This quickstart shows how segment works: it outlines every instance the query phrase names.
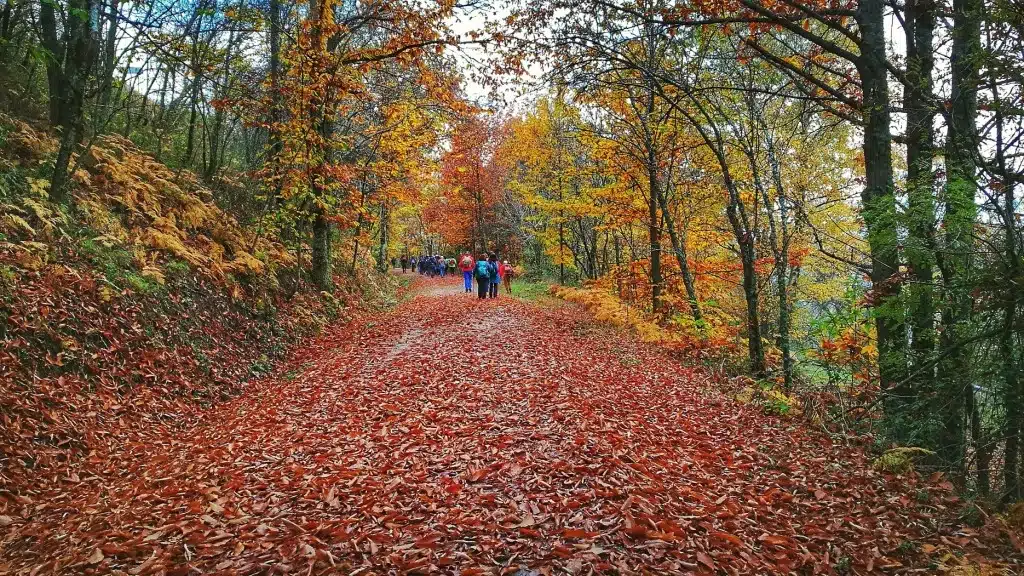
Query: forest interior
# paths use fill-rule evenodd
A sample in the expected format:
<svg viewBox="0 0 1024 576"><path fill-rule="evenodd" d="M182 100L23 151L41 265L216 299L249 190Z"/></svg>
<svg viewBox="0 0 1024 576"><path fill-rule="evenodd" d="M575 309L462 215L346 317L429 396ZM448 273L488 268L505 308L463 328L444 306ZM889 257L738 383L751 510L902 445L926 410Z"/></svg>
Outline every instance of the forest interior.
<svg viewBox="0 0 1024 576"><path fill-rule="evenodd" d="M561 574L1024 574L1024 205L1024 10L1018 0L279 0L0 0L0 574L364 574L544 575Z"/></svg>

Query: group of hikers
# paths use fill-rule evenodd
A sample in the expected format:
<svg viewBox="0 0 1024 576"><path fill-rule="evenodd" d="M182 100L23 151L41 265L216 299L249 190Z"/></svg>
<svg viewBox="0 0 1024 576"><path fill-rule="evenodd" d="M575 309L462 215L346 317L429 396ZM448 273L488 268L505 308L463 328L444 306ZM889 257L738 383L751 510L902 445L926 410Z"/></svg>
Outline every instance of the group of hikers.
<svg viewBox="0 0 1024 576"><path fill-rule="evenodd" d="M456 262L454 258L450 258L446 259L440 255L413 257L408 257L404 255L398 260L403 273L407 272L408 270L432 277L438 276L443 277L447 275L455 273L456 266Z"/></svg>
<svg viewBox="0 0 1024 576"><path fill-rule="evenodd" d="M412 257L402 256L394 264L399 264L404 274L410 270L430 277L452 275L457 268L463 273L465 293L473 293L473 280L476 280L478 298L496 298L503 282L507 293L511 295L511 282L515 275L515 270L507 260L499 260L496 253L482 253L477 261L468 251L460 256L458 262L453 258L445 258L440 255Z"/></svg>
<svg viewBox="0 0 1024 576"><path fill-rule="evenodd" d="M459 268L463 272L464 284L464 291L472 294L472 282L475 278L477 284L477 292L480 299L498 297L500 284L504 283L507 294L511 294L511 282L515 274L515 270L507 260L500 261L494 252L485 254L481 254L479 260L474 261L473 256L466 252L459 258Z"/></svg>

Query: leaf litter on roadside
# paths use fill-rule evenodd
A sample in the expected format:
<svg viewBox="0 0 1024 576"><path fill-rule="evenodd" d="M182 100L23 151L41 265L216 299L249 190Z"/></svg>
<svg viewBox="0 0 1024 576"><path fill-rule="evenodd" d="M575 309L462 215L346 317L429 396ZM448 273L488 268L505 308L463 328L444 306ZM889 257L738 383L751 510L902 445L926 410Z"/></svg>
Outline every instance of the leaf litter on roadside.
<svg viewBox="0 0 1024 576"><path fill-rule="evenodd" d="M970 546L973 539L955 536L941 520L954 496L935 482L875 473L858 448L841 448L811 430L771 418L708 391L713 379L699 368L681 365L654 347L603 331L573 330L587 319L574 306L548 310L512 299L485 301L455 295L414 298L392 313L332 330L296 352L280 376L255 382L243 396L172 423L136 430L108 452L96 452L67 472L67 480L46 491L5 495L0 572L86 574L362 574L407 573L499 574L606 573L633 574L729 574L834 573L844 564L857 573L920 569L929 559L899 552L904 544L930 538L936 546ZM923 491L932 496L925 504L910 496ZM624 352L639 362L618 362Z"/></svg>

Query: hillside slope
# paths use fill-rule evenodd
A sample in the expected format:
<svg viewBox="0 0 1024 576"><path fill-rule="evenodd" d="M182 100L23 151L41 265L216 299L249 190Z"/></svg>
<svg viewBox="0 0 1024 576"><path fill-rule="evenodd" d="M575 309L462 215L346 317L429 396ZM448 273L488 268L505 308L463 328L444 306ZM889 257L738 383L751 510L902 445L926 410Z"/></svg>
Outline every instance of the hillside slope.
<svg viewBox="0 0 1024 576"><path fill-rule="evenodd" d="M213 193L188 171L173 171L119 136L102 137L78 162L72 208L58 206L49 201L46 174L58 145L52 137L22 122L0 116L0 383L0 490L16 494L32 483L49 481L64 467L130 428L170 419L191 404L219 401L237 393L242 382L266 372L289 344L348 313L358 299L342 290L339 297L317 294L302 283L296 256L272 235L244 227L213 202Z"/></svg>

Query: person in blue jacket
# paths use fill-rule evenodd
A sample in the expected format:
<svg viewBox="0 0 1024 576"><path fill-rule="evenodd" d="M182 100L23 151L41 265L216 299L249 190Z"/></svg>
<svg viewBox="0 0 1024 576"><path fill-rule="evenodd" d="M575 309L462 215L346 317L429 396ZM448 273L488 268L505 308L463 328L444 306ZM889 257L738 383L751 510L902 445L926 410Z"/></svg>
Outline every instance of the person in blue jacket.
<svg viewBox="0 0 1024 576"><path fill-rule="evenodd" d="M499 268L496 253L490 253L488 260L489 282L489 298L496 298L498 294L498 289L500 285L500 281Z"/></svg>
<svg viewBox="0 0 1024 576"><path fill-rule="evenodd" d="M474 267L474 276L477 282L478 294L478 299L484 299L489 295L490 275L490 270L487 254L481 254L480 258L476 263Z"/></svg>

